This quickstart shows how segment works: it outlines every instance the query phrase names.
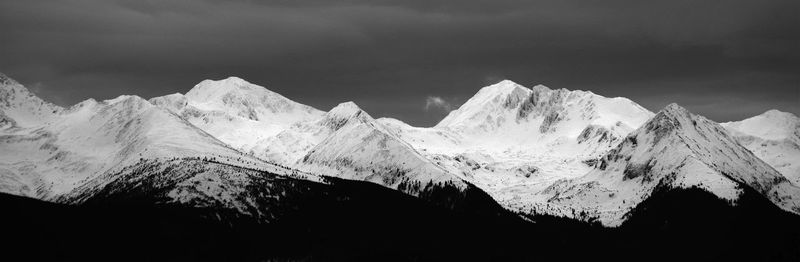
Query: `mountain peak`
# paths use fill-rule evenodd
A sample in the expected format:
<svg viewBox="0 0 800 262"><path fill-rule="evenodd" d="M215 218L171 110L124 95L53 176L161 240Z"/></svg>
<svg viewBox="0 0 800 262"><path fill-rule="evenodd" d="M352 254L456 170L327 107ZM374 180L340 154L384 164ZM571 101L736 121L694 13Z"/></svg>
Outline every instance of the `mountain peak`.
<svg viewBox="0 0 800 262"><path fill-rule="evenodd" d="M798 120L797 116L793 114L788 112L784 112L776 109L772 109L765 112L760 115L761 116L768 118L778 119L783 120Z"/></svg>
<svg viewBox="0 0 800 262"><path fill-rule="evenodd" d="M476 121L480 122L485 120L487 116L494 117L502 111L515 108L531 93L531 90L512 81L508 80L504 80L495 84L483 87L471 98L463 104L456 110L449 112L451 113L437 125L439 127L468 124Z"/></svg>
<svg viewBox="0 0 800 262"><path fill-rule="evenodd" d="M238 77L231 77L221 80L204 80L185 94L186 101L173 100L180 97L170 97L176 105L188 104L199 110L223 112L255 121L265 120L271 123L291 123L321 116L322 112L309 106L298 103L287 98L262 86L250 83ZM157 101L161 102L171 102L169 101Z"/></svg>
<svg viewBox="0 0 800 262"><path fill-rule="evenodd" d="M347 101L339 104L333 108L329 111L330 114L343 115L351 115L355 113L357 113L362 110L358 105L351 101Z"/></svg>
<svg viewBox="0 0 800 262"><path fill-rule="evenodd" d="M226 96L237 95L251 95L276 94L261 86L250 83L243 79L236 77L230 77L220 80L204 80L192 88L186 95L190 100L201 101L206 101L218 99L222 99ZM243 91L246 93L241 93Z"/></svg>
<svg viewBox="0 0 800 262"><path fill-rule="evenodd" d="M510 80L506 79L494 84L481 88L476 96L482 93L501 94L506 94L511 93L518 89L525 90L530 90L525 87Z"/></svg>
<svg viewBox="0 0 800 262"><path fill-rule="evenodd" d="M19 83L4 74L1 71L0 73L0 85L14 85Z"/></svg>
<svg viewBox="0 0 800 262"><path fill-rule="evenodd" d="M685 108L681 106L676 103L670 103L663 109L662 110L662 111L679 113L684 114L688 113L688 110Z"/></svg>
<svg viewBox="0 0 800 262"><path fill-rule="evenodd" d="M371 116L364 111L353 102L349 101L338 104L328 112L325 115L321 120L323 125L327 126L333 130L337 130L343 126L349 123L353 120L364 122L368 122L373 120Z"/></svg>
<svg viewBox="0 0 800 262"><path fill-rule="evenodd" d="M235 76L231 76L221 81L223 81L227 83L230 83L242 86L252 84L247 81L241 78Z"/></svg>
<svg viewBox="0 0 800 262"><path fill-rule="evenodd" d="M15 80L1 73L0 74L0 92L5 93L11 92L12 93L19 93L29 95L27 94L33 95L33 93L21 84Z"/></svg>
<svg viewBox="0 0 800 262"><path fill-rule="evenodd" d="M126 102L130 101L136 103L143 103L147 102L146 100L138 96L134 95L121 95L117 97L112 99L102 101L106 104L116 104L122 102Z"/></svg>
<svg viewBox="0 0 800 262"><path fill-rule="evenodd" d="M722 125L737 134L741 133L749 136L753 136L769 140L773 140L792 139L796 141L800 141L800 118L791 113L781 111L773 109L765 112L759 115L748 118L740 121L724 123Z"/></svg>
<svg viewBox="0 0 800 262"><path fill-rule="evenodd" d="M665 117L673 119L683 119L692 118L692 114L685 108L681 106L676 103L671 103L658 112L654 118Z"/></svg>
<svg viewBox="0 0 800 262"><path fill-rule="evenodd" d="M504 79L494 84L495 85L507 85L514 86L518 86L520 85L513 81L508 79Z"/></svg>
<svg viewBox="0 0 800 262"><path fill-rule="evenodd" d="M763 195L780 208L796 213L800 212L800 190L775 170L737 142L718 124L704 117L694 114L674 103L667 106L642 126L627 136L622 142L600 159L594 170L582 177L553 185L544 192L555 192L551 202L586 208L586 212L596 214L603 224L617 225L626 219L624 214L646 199L656 190L697 187L731 201L738 199L743 187L748 187ZM610 194L617 196L610 198L602 197Z"/></svg>
<svg viewBox="0 0 800 262"><path fill-rule="evenodd" d="M711 123L711 121L692 114L686 109L675 103L671 103L657 113L642 126L643 130L638 130L633 133L651 133L654 137L654 143L656 143L665 137L675 133L684 133L687 131L677 131L679 130L683 130L690 126L694 126L694 129L698 130L698 124L703 125L707 123Z"/></svg>
<svg viewBox="0 0 800 262"><path fill-rule="evenodd" d="M26 127L35 126L42 123L56 114L63 110L63 108L45 101L37 96L21 84L5 75L0 74L0 110L4 116L0 118L13 120L15 126Z"/></svg>
<svg viewBox="0 0 800 262"><path fill-rule="evenodd" d="M539 130L542 134L555 132L558 125L567 127L558 136L577 137L587 125L592 124L608 127L617 126L616 122L621 122L628 127L619 130L623 136L649 119L654 114L627 99L619 98L608 98L588 92L563 89L554 90L541 84L529 89L510 81L502 81L496 84L482 88L478 93L457 109L453 111L436 126L464 130L470 130L480 133L501 130L502 126L529 125L529 130Z"/></svg>

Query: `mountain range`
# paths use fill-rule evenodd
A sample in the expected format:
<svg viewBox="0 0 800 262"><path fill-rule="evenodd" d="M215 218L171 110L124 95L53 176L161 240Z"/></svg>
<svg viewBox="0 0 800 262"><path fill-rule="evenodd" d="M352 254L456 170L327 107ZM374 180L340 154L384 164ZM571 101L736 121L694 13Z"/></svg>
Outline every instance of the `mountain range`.
<svg viewBox="0 0 800 262"><path fill-rule="evenodd" d="M244 219L256 224L281 223L305 214L303 207L365 199L381 202L343 189L390 197L412 210L429 210L427 205L462 215L523 220L533 224L560 219L574 223L598 224L602 228L622 228L648 217L646 206L683 197L664 197L681 192L695 192L731 208L748 207L753 201L766 205L769 213L797 219L800 209L800 118L775 110L737 122L717 123L673 103L655 113L624 97L609 98L587 91L548 88L540 84L529 89L507 79L484 88L433 127L414 127L394 118L374 118L353 102L343 102L326 112L297 102L238 77L202 81L186 93L146 99L131 95L103 101L88 100L67 108L46 102L9 77L0 74L0 192L59 204L98 207L133 203L204 210L200 216L224 223ZM362 204L347 204L369 209Z"/></svg>

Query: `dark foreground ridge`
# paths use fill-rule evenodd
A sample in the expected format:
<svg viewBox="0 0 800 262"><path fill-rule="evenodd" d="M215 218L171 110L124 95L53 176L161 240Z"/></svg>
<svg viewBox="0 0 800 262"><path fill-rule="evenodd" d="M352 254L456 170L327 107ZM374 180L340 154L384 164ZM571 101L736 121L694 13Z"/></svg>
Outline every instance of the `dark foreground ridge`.
<svg viewBox="0 0 800 262"><path fill-rule="evenodd" d="M240 261L282 260L439 261L462 260L477 261L539 260L548 261L600 261L612 259L618 261L699 260L800 261L800 218L778 209L757 193L746 191L737 207L731 207L724 201L699 189L661 191L641 205L626 224L615 230L567 219L548 217L531 217L535 223L525 221L510 213L490 214L449 210L386 188L365 182L333 179L332 186L300 180L291 180L292 185L308 192L294 201L295 211L270 224L263 224L246 217L220 216L218 210L191 208L175 204L157 204L129 199L124 202L86 204L79 206L70 206L1 194L2 219L5 257L27 260L84 261L90 260L113 261Z"/></svg>

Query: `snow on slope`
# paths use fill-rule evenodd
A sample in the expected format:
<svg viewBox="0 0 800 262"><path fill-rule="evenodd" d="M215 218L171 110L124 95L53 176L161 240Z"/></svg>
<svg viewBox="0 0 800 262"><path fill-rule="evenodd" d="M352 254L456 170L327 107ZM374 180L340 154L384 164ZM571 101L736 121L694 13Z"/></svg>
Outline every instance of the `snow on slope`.
<svg viewBox="0 0 800 262"><path fill-rule="evenodd" d="M158 159L192 157L213 157L219 162L268 170L278 173L292 173L240 153L169 112L154 106L144 99L134 96L124 96L100 102L90 99L69 108L52 112L48 103L40 103L41 99L31 96L25 88L15 82L0 86L1 92L23 94L27 102L13 103L1 100L6 105L1 112L11 112L12 120L18 123L40 123L32 126L22 126L3 130L0 139L0 191L13 194L51 200L93 180L100 188L106 181L96 181L97 177L114 172L144 159ZM51 112L43 117L39 112Z"/></svg>
<svg viewBox="0 0 800 262"><path fill-rule="evenodd" d="M33 94L20 84L12 79L0 73L0 103L0 129L20 127L29 127L37 125L47 121L64 109L63 108L44 101Z"/></svg>
<svg viewBox="0 0 800 262"><path fill-rule="evenodd" d="M510 205L515 205L518 209L588 219L597 219L605 225L614 226L620 225L625 219L626 214L660 188L677 188L698 187L734 203L744 187L752 188L783 209L795 213L800 213L800 188L791 183L774 169L736 142L723 127L701 116L694 115L676 104L671 104L661 111L644 125L631 134L619 145L598 161L594 169L584 176L578 178L561 180L539 193L531 194Z"/></svg>
<svg viewBox="0 0 800 262"><path fill-rule="evenodd" d="M240 151L254 154L258 154L261 149L256 147L260 144L264 144L266 139L270 139L296 123L318 119L322 116L323 112L308 106L290 100L261 86L255 85L236 77L231 77L220 81L205 80L198 84L185 95L175 94L154 98L149 101L153 104L170 110L211 135ZM280 163L280 159L267 159Z"/></svg>
<svg viewBox="0 0 800 262"><path fill-rule="evenodd" d="M274 136L269 137L256 143L251 150L254 155L263 159L268 159L277 163L288 166L294 166L314 147L320 143L334 132L349 124L371 121L369 115L352 102L346 102L338 105L318 119L304 122L298 122Z"/></svg>
<svg viewBox="0 0 800 262"><path fill-rule="evenodd" d="M737 140L741 144L747 148L764 161L772 166L797 185L800 185L800 118L790 113L774 110L770 110L762 114L741 121L724 123L720 124L725 127Z"/></svg>
<svg viewBox="0 0 800 262"><path fill-rule="evenodd" d="M260 222L269 222L280 216L288 210L294 210L302 204L309 189L308 185L322 185L317 183L306 181L301 177L277 175L269 171L244 167L240 165L232 165L221 159L207 160L195 157L188 158L170 158L142 159L123 168L97 176L66 194L57 196L54 200L61 203L124 203L131 200L135 203L151 203L156 204L175 203L192 207L208 208L213 211L217 219L225 219L221 216L232 215L237 218L243 215L255 218Z"/></svg>
<svg viewBox="0 0 800 262"><path fill-rule="evenodd" d="M592 169L585 161L601 156L621 142L626 135L649 119L653 114L630 100L623 98L607 98L586 91L552 90L540 84L530 89L507 80L483 88L458 109L452 112L436 126L432 128L412 127L398 120L386 118L377 120L399 137L410 144L434 163L484 189L500 202L505 203L528 193L542 190L559 179L580 177Z"/></svg>
<svg viewBox="0 0 800 262"><path fill-rule="evenodd" d="M485 87L458 109L453 111L435 127L439 129L451 130L464 136L471 140L471 146L491 151L546 151L551 154L594 156L607 150L628 133L649 119L653 114L635 103L625 98L607 98L586 91L552 90L539 84L530 90L507 79L496 84Z"/></svg>
<svg viewBox="0 0 800 262"><path fill-rule="evenodd" d="M729 122L720 124L725 127L745 135L755 136L763 139L774 140L788 139L797 141L800 140L800 132L797 131L800 126L800 118L790 113L776 110L770 110L760 115L736 122Z"/></svg>
<svg viewBox="0 0 800 262"><path fill-rule="evenodd" d="M393 188L408 188L405 192L417 195L413 186L425 186L430 183L440 185L451 185L462 189L468 187L464 181L446 172L423 157L407 144L399 139L352 102L342 103L326 113L296 103L261 87L250 84L238 78L230 78L222 81L205 81L195 87L185 96L178 94L150 99L153 103L176 113L196 126L235 148L259 158L285 166L301 168L310 172L352 179L372 181ZM271 109L260 115L255 102L241 98L267 96L258 100L267 103L262 107ZM265 105L276 102L279 106ZM367 168L372 173L366 174Z"/></svg>
<svg viewBox="0 0 800 262"><path fill-rule="evenodd" d="M351 102L341 104L330 111L318 124L329 128L334 131L317 145L312 148L300 161L300 169L313 173L319 173L349 179L370 181L414 195L419 195L419 188L431 184L448 184L463 190L469 186L462 180L432 163L408 144L399 138L385 127Z"/></svg>

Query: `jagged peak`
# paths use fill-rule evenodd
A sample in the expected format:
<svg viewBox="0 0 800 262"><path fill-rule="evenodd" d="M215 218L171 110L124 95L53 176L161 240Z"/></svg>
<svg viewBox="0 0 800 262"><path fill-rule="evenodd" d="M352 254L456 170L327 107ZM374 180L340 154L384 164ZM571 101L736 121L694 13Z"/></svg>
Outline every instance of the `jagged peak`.
<svg viewBox="0 0 800 262"><path fill-rule="evenodd" d="M655 118L660 118L668 117L666 118L676 119L691 118L692 114L685 108L681 106L676 103L670 103L656 114Z"/></svg>
<svg viewBox="0 0 800 262"><path fill-rule="evenodd" d="M638 129L631 133L628 137L648 136L652 136L654 145L668 137L675 135L679 136L687 131L680 131L690 125L693 126L697 129L698 122L704 122L700 119L693 119L693 115L689 111L675 103L671 103L657 113L647 121Z"/></svg>
<svg viewBox="0 0 800 262"><path fill-rule="evenodd" d="M455 124L462 124L470 119L475 117L480 114L492 113L493 108L498 108L502 107L509 108L515 108L527 97L531 90L510 80L504 80L497 83L481 88L476 94L463 104L456 110L452 111L441 121L437 125L438 127L447 126Z"/></svg>
<svg viewBox="0 0 800 262"><path fill-rule="evenodd" d="M664 111L668 112L685 113L689 111L676 103L670 103L663 109L661 110Z"/></svg>
<svg viewBox="0 0 800 262"><path fill-rule="evenodd" d="M658 169L671 166L682 166L681 161L688 159L695 159L721 175L739 183L749 186L767 197L777 205L785 210L797 213L800 209L800 202L794 197L785 198L774 191L789 185L789 181L777 171L740 144L719 124L700 115L694 114L673 102L659 112L644 125L629 135L624 142L608 153L605 157L606 161L618 161L629 163L624 172L628 173L631 163L646 163L648 169L657 165L662 165ZM640 175L647 173L634 172ZM601 170L605 164L601 163ZM630 157L634 159L629 161ZM796 190L800 190L792 186Z"/></svg>
<svg viewBox="0 0 800 262"><path fill-rule="evenodd" d="M326 113L324 117L320 121L323 123L321 124L329 127L334 130L338 130L338 129L354 120L364 122L369 122L373 121L373 118L352 101L348 101L339 104Z"/></svg>
<svg viewBox="0 0 800 262"><path fill-rule="evenodd" d="M177 113L178 112L188 105L188 100L183 94L177 93L167 95L153 98L152 98L147 101L154 105L165 108Z"/></svg>
<svg viewBox="0 0 800 262"><path fill-rule="evenodd" d="M40 110L49 111L53 113L63 110L63 108L59 106L46 101L42 99L32 92L26 87L15 80L7 76L0 73L0 108L18 108L25 107L25 111Z"/></svg>
<svg viewBox="0 0 800 262"><path fill-rule="evenodd" d="M0 73L0 84L5 85L18 85L19 83L13 79L9 77L1 72Z"/></svg>
<svg viewBox="0 0 800 262"><path fill-rule="evenodd" d="M0 91L8 92L10 91L14 93L22 93L31 94L32 96L33 93L21 84L15 80L1 73L0 74Z"/></svg>
<svg viewBox="0 0 800 262"><path fill-rule="evenodd" d="M331 117L340 118L348 118L361 115L368 116L371 120L371 117L356 104L351 101L347 101L349 102L344 102L339 104L326 113L326 117L331 118Z"/></svg>
<svg viewBox="0 0 800 262"><path fill-rule="evenodd" d="M330 110L329 113L337 115L350 115L358 112L363 110L358 106L358 105L351 101L347 101L339 104Z"/></svg>

